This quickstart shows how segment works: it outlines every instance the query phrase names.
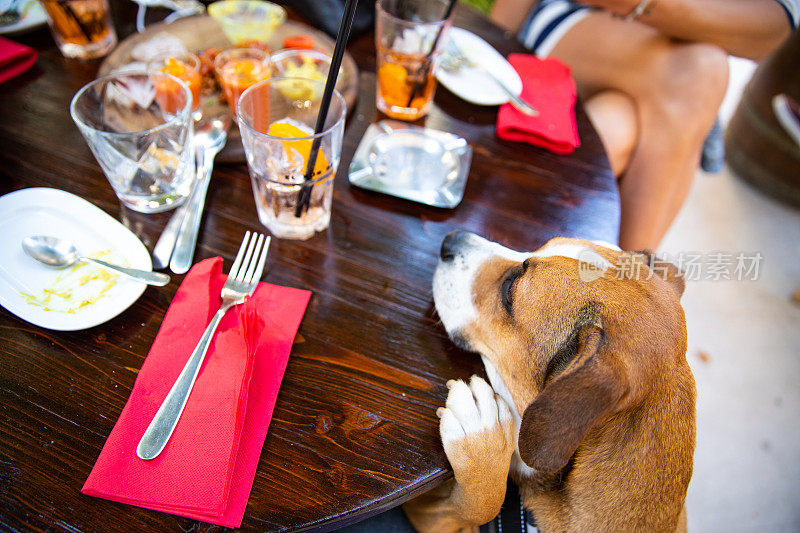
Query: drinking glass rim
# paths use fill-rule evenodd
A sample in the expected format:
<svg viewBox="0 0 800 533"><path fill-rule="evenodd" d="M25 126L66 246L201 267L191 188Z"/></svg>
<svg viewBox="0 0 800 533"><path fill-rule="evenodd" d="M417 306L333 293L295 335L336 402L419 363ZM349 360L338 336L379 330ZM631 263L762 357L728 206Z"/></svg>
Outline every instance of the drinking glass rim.
<svg viewBox="0 0 800 533"><path fill-rule="evenodd" d="M277 80L300 80L315 83L324 87L325 82L308 78L285 76L279 76L262 80L247 88L240 96L237 103L237 110L236 115L240 128L243 124L247 129L255 135L277 140L290 140L294 141L307 140L312 140L318 137L322 137L334 130L340 123L344 122L347 110L347 106L346 101L339 91L335 89L333 91L333 96L341 100L342 108L340 115L332 125L319 133L300 137L278 137L261 132L252 127L245 119L241 111L242 102L247 95L252 91L261 86Z"/></svg>
<svg viewBox="0 0 800 533"><path fill-rule="evenodd" d="M376 10L395 22L408 26L435 26L444 24L450 19L444 18L435 21L425 22L410 21L396 16L382 8L381 3L384 0L376 0L375 4ZM445 0L436 0L447 6Z"/></svg>
<svg viewBox="0 0 800 533"><path fill-rule="evenodd" d="M137 69L135 70L127 71L110 74L100 77L84 85L73 97L70 103L70 114L73 120L79 125L92 130L102 135L117 137L135 135L142 135L161 130L171 126L176 122L183 122L187 117L191 119L193 105L191 91L186 83L182 80L170 74L150 69ZM159 75L169 77L182 88L187 96L186 103L181 110L168 120L158 125L147 129L130 132L111 132L98 129L86 123L83 119L78 116L76 109L78 99L90 88L101 82L108 81L115 78L119 78L126 75L137 76L146 76Z"/></svg>
<svg viewBox="0 0 800 533"><path fill-rule="evenodd" d="M178 52L162 51L152 57L146 62L148 66L147 69L151 71L151 65L154 67L160 63L163 65L168 58L174 58L183 61L184 58L190 58L193 64L193 68L199 73L201 63L198 57L193 53L188 51ZM157 69L158 72L167 73Z"/></svg>
<svg viewBox="0 0 800 533"><path fill-rule="evenodd" d="M316 49L284 48L282 48L270 54L270 61L273 65L277 65L278 62L286 59L292 57L305 55L313 57L318 60L326 62L330 65L332 61L332 56L324 51ZM288 77L286 76L275 76L278 77Z"/></svg>
<svg viewBox="0 0 800 533"><path fill-rule="evenodd" d="M219 52L215 58L213 64L214 70L218 72L223 66L229 62L221 63L219 60L227 54L244 54L254 52L265 55L261 61L265 66L271 66L272 60L272 54L259 48L247 47L239 47L233 46Z"/></svg>

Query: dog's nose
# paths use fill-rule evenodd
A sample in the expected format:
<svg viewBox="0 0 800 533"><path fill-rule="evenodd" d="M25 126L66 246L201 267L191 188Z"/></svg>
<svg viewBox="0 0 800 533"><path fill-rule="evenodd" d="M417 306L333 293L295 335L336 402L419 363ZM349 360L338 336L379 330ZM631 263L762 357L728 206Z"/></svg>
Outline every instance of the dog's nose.
<svg viewBox="0 0 800 533"><path fill-rule="evenodd" d="M448 262L452 261L465 240L469 236L469 232L461 230L457 230L448 234L443 241L440 252L441 261Z"/></svg>

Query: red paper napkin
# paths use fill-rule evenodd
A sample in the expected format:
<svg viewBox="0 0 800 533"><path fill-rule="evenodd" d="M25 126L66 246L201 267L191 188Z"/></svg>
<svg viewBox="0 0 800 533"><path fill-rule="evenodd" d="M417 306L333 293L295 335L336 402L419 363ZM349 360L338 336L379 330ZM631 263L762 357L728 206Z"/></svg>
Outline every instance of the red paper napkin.
<svg viewBox="0 0 800 533"><path fill-rule="evenodd" d="M496 129L498 137L505 140L524 142L543 147L557 154L571 154L580 144L574 110L576 98L576 86L568 67L555 58L542 59L529 54L512 54L507 59L519 74L523 83L521 97L539 111L539 115L535 117L528 116L516 110L509 104L502 105L498 113Z"/></svg>
<svg viewBox="0 0 800 533"><path fill-rule="evenodd" d="M2 37L0 37L0 84L1 84L26 71L35 63L37 56L36 50L24 45L19 44Z"/></svg>
<svg viewBox="0 0 800 533"><path fill-rule="evenodd" d="M220 292L226 277L221 271L222 258L213 258L196 264L186 276L169 308L124 408L82 490L85 494L175 514L228 527L237 527L241 524L261 451L293 341L310 297L311 292L261 283L247 303L231 308L221 321L180 420L163 452L155 459L146 462L135 455L137 444L184 365L211 318L220 306Z"/></svg>

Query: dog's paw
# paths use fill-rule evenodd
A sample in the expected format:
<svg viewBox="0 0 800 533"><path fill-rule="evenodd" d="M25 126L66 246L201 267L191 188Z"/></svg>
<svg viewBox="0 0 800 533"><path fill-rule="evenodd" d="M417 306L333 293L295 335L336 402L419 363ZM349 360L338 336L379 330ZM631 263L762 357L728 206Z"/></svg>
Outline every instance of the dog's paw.
<svg viewBox="0 0 800 533"><path fill-rule="evenodd" d="M445 451L458 480L460 474L471 472L480 472L487 473L487 470L497 470L497 474L505 480L508 470L510 460L516 446L513 420L510 409L504 400L496 394L489 384L478 376L472 376L468 386L463 380L452 380L447 383L449 390L446 406L437 410L440 421L440 433Z"/></svg>

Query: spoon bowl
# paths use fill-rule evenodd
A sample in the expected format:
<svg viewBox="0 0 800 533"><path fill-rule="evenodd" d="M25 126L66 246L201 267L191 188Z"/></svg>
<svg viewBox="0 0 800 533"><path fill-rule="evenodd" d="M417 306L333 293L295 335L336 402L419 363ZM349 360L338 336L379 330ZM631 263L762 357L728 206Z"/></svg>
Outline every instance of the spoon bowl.
<svg viewBox="0 0 800 533"><path fill-rule="evenodd" d="M45 265L56 268L65 268L77 262L89 262L139 281L158 286L166 285L170 280L169 276L165 274L119 266L88 257L81 257L75 246L69 240L48 236L26 236L22 242L22 247L26 254Z"/></svg>
<svg viewBox="0 0 800 533"><path fill-rule="evenodd" d="M78 259L78 252L74 245L68 241L48 236L30 236L24 238L22 242L22 246L27 255L46 265L56 268L65 268L75 263Z"/></svg>

